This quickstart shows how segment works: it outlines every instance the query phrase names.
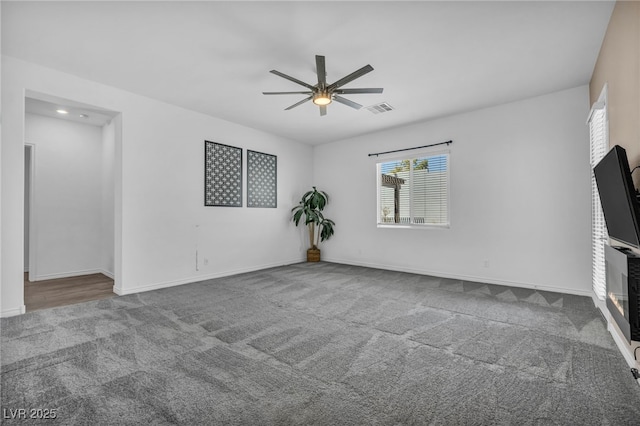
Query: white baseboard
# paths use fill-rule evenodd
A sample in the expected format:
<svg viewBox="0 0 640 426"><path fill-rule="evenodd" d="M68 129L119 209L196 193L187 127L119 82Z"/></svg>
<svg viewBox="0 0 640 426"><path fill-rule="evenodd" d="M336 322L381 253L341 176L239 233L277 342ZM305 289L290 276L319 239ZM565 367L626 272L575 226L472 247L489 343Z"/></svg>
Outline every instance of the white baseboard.
<svg viewBox="0 0 640 426"><path fill-rule="evenodd" d="M356 261L326 257L322 257L324 261L366 267L403 272L426 275L443 278L455 279L459 280L516 287L539 290L564 293L582 296L592 297L592 290L587 290L583 291L579 290L522 282L501 280L492 278L464 275L431 270L426 270L414 268L393 265Z"/></svg>
<svg viewBox="0 0 640 426"><path fill-rule="evenodd" d="M626 340L626 338L616 323L613 317L610 313L604 301L600 301L597 299L596 305L602 313L607 323L607 329L611 335L616 345L630 368L636 368L640 369L640 360L635 361L633 352L635 348L640 346L637 342L632 345Z"/></svg>
<svg viewBox="0 0 640 426"><path fill-rule="evenodd" d="M24 305L20 305L22 306L11 309L5 310L1 312L0 313L0 317L4 318L23 314L26 312L26 306Z"/></svg>
<svg viewBox="0 0 640 426"><path fill-rule="evenodd" d="M250 272L298 263L304 261L303 257L300 258L256 266L225 271L202 275L193 276L178 280L155 283L129 288L123 289L114 285L113 292L120 296L155 290L165 288L181 285L194 283L212 279L235 275Z"/></svg>
<svg viewBox="0 0 640 426"><path fill-rule="evenodd" d="M625 359L630 368L639 368L638 362L634 361L633 351L630 346L625 337L620 334L622 334L609 315L608 326L607 328L611 335L619 350Z"/></svg>
<svg viewBox="0 0 640 426"><path fill-rule="evenodd" d="M92 269L88 270L71 271L58 273L38 275L31 281L38 281L54 279L65 278L69 278L78 276L95 274L100 273L113 278L113 276L101 269Z"/></svg>
<svg viewBox="0 0 640 426"><path fill-rule="evenodd" d="M98 272L104 275L113 280L115 280L115 274L113 272L107 271L103 269L102 269Z"/></svg>

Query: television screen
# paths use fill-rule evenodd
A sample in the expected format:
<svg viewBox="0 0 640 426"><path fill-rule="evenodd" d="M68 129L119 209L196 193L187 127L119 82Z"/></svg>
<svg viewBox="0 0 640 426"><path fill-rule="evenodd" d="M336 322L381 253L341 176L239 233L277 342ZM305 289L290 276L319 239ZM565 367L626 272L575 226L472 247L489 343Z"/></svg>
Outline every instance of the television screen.
<svg viewBox="0 0 640 426"><path fill-rule="evenodd" d="M594 168L594 173L599 193L607 230L610 238L640 249L640 207L636 196L625 149L617 145L612 148Z"/></svg>

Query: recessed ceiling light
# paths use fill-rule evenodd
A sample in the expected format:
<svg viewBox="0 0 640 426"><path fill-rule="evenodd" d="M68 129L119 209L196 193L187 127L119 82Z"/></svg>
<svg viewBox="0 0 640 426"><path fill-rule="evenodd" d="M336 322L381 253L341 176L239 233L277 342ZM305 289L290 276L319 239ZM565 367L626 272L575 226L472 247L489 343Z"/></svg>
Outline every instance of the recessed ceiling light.
<svg viewBox="0 0 640 426"><path fill-rule="evenodd" d="M80 114L79 117L85 119L89 118L90 117L86 114Z"/></svg>
<svg viewBox="0 0 640 426"><path fill-rule="evenodd" d="M60 114L68 114L68 111L67 111L63 109L57 109L56 112Z"/></svg>

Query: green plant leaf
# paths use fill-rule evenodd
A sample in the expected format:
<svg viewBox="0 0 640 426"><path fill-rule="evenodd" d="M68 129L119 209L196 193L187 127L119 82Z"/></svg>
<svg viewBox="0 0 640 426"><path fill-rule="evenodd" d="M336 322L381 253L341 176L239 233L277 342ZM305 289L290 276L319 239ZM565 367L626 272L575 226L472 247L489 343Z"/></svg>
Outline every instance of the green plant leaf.
<svg viewBox="0 0 640 426"><path fill-rule="evenodd" d="M304 215L304 225L316 224L318 234L314 234L323 241L331 237L334 233L334 229L335 223L331 220L325 218L321 211L325 208L328 203L329 197L326 192L317 190L314 185L311 191L307 191L302 197L298 205L292 208L292 220L297 226ZM312 243L313 245L313 236Z"/></svg>
<svg viewBox="0 0 640 426"><path fill-rule="evenodd" d="M304 213L303 209L300 209L298 206L298 210L294 213L293 218L292 218L295 223L296 226L298 226L300 220L303 213Z"/></svg>
<svg viewBox="0 0 640 426"><path fill-rule="evenodd" d="M321 230L320 237L321 241L323 241L328 240L333 234L334 236L334 228L335 223L329 219L325 219L321 224L322 228Z"/></svg>

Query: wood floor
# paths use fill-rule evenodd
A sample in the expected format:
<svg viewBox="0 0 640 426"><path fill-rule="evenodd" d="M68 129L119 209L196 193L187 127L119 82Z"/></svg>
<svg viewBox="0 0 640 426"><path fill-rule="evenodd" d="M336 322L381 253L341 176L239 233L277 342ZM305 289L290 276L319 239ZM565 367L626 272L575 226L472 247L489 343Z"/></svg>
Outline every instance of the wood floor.
<svg viewBox="0 0 640 426"><path fill-rule="evenodd" d="M36 310L73 304L117 296L113 291L113 280L102 274L95 274L66 278L28 282L28 273L24 273L24 292L26 311L29 312Z"/></svg>

